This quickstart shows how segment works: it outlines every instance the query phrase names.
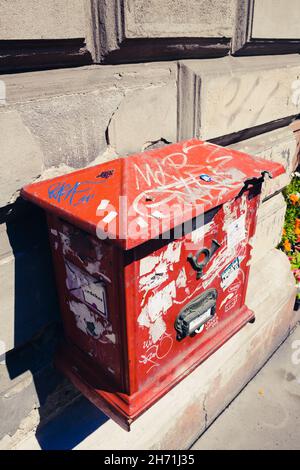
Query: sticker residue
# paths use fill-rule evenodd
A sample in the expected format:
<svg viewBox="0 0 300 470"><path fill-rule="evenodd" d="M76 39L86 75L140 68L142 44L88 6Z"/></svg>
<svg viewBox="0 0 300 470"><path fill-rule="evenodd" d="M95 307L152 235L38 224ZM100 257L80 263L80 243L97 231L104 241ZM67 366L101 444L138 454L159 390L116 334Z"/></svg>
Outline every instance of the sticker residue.
<svg viewBox="0 0 300 470"><path fill-rule="evenodd" d="M115 343L116 339L115 335L112 331L112 325L104 323L98 318L96 314L89 309L85 304L78 302L74 301L70 301L69 304L70 309L74 314L76 322L77 327L83 332L88 335L104 343L109 343L107 342Z"/></svg>
<svg viewBox="0 0 300 470"><path fill-rule="evenodd" d="M241 241L245 240L246 236L246 227L245 229L246 218L245 214L242 214L239 218L235 220L228 225L227 234L227 240L228 248L231 249L235 248Z"/></svg>
<svg viewBox="0 0 300 470"><path fill-rule="evenodd" d="M162 317L168 310L172 306L173 300L176 296L176 286L174 280L162 289L151 296L148 300L147 304L143 307L141 312L138 318L139 325L144 327L149 328L149 333L153 343L156 343L159 339L166 331L166 324Z"/></svg>
<svg viewBox="0 0 300 470"><path fill-rule="evenodd" d="M68 260L65 260L66 272L67 276L66 281L67 288L72 292L74 296L84 301L96 309L102 315L107 318L108 315L106 297L106 293L104 283L97 279L90 276L86 273L80 269Z"/></svg>

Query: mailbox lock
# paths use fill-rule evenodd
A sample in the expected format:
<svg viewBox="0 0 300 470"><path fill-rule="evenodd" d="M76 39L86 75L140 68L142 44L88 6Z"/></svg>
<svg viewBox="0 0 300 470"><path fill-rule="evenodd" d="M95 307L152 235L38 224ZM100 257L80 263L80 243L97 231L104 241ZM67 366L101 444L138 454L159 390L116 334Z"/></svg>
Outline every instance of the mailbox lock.
<svg viewBox="0 0 300 470"><path fill-rule="evenodd" d="M191 254L188 255L188 260L197 273L196 279L197 278L198 280L202 276L203 270L203 269L210 260L214 254L218 249L220 245L216 240L212 240L211 246L210 249L209 249L205 247L199 250L194 256ZM204 259L200 262L199 263L200 256L201 258L204 254Z"/></svg>
<svg viewBox="0 0 300 470"><path fill-rule="evenodd" d="M216 309L217 289L209 289L198 296L187 304L180 312L176 319L174 327L177 332L177 340L179 341L188 336L194 336L202 330L202 326L210 320L215 315Z"/></svg>

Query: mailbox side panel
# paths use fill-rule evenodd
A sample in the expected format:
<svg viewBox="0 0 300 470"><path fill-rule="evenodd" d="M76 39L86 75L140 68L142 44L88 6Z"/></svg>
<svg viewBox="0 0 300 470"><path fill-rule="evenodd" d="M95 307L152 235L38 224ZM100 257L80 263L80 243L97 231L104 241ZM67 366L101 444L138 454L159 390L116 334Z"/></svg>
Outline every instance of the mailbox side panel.
<svg viewBox="0 0 300 470"><path fill-rule="evenodd" d="M52 215L48 215L49 232L63 323L65 335L69 345L73 350L73 354L83 359L84 369L81 375L87 379L89 368L94 376L93 383L95 388L103 389L112 387L115 392L128 392L127 353L125 319L122 308L124 291L121 285L122 281L122 255L117 248L103 242L70 224ZM60 357L56 362L60 367ZM78 358L77 365L81 362Z"/></svg>

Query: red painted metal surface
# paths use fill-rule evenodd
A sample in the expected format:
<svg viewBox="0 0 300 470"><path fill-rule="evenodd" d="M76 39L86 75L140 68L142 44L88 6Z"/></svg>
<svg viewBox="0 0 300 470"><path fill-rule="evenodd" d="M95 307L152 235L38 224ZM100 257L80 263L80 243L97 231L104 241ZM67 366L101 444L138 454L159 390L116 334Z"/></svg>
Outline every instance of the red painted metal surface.
<svg viewBox="0 0 300 470"><path fill-rule="evenodd" d="M281 165L194 139L156 150L109 162L25 187L22 192L24 197L40 205L47 211L50 237L66 340L57 355L57 365L90 400L125 428L135 419L255 316L245 304L251 250L250 241L255 231L257 206L259 202L263 171L268 171L274 178L285 171Z"/></svg>

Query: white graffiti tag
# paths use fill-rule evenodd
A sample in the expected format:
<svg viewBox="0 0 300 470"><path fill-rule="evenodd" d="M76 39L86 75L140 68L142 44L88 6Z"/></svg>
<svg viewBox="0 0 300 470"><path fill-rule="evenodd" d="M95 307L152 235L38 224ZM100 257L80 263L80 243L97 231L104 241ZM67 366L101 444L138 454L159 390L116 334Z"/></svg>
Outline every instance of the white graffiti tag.
<svg viewBox="0 0 300 470"><path fill-rule="evenodd" d="M141 357L139 361L141 363L148 366L146 373L148 374L153 367L158 367L160 361L168 355L173 345L173 339L171 335L165 332L161 338L160 338L159 342L148 347L145 352Z"/></svg>

